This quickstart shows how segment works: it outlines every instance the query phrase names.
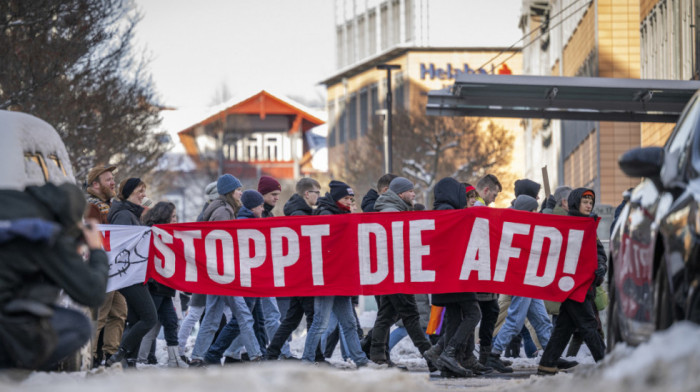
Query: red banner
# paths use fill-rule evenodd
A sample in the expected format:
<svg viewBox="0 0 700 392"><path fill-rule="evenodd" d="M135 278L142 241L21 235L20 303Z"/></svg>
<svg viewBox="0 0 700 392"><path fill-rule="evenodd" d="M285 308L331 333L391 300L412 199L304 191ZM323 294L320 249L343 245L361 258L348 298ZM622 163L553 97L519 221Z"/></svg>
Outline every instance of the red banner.
<svg viewBox="0 0 700 392"><path fill-rule="evenodd" d="M331 216L285 217L214 222L186 223L153 226L149 261L148 276L175 289L197 293L246 296L288 296L365 295L407 293L490 292L561 301L568 297L582 302L597 266L596 239L597 222L592 219L522 212L510 209L476 207L463 210L350 214Z"/></svg>

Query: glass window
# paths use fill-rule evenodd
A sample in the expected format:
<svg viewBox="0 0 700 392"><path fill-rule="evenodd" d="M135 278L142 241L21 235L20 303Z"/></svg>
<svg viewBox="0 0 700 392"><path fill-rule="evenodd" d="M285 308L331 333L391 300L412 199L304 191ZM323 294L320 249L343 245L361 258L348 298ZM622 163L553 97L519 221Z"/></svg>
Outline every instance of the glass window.
<svg viewBox="0 0 700 392"><path fill-rule="evenodd" d="M359 119L360 133L362 137L367 134L368 127L368 123L370 120L368 113L369 108L368 107L368 92L366 88L361 90L360 94L359 103L360 108L359 112L360 116Z"/></svg>
<svg viewBox="0 0 700 392"><path fill-rule="evenodd" d="M357 136L357 95L353 94L350 99L348 106L348 136L349 140L354 140Z"/></svg>
<svg viewBox="0 0 700 392"><path fill-rule="evenodd" d="M683 170L687 163L690 150L689 145L697 127L698 121L698 116L700 113L700 103L697 95L694 96L685 113L680 120L665 147L665 152L664 163L661 174L662 182L666 185L671 185L674 181L678 180L679 175L683 174Z"/></svg>

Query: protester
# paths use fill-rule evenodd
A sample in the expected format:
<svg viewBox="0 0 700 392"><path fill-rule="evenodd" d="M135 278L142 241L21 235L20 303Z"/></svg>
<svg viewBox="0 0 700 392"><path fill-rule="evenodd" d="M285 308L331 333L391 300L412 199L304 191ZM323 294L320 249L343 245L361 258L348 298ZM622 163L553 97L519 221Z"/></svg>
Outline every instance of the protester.
<svg viewBox="0 0 700 392"><path fill-rule="evenodd" d="M168 367L176 367L185 368L189 365L178 356L178 320L173 303L173 298L177 291L151 279L148 283L148 287L154 304L158 314L158 324L143 338L139 352L139 361L145 361L153 343L162 325L167 346L168 360ZM144 225L151 226L158 224L177 223L177 219L176 208L174 204L169 202L159 202L146 212L142 219Z"/></svg>
<svg viewBox="0 0 700 392"><path fill-rule="evenodd" d="M61 289L75 301L85 306L96 307L103 303L109 266L106 254L101 248L101 235L94 225L98 222L91 218L84 226L81 220L86 206L86 202L79 188L71 184L56 185L47 184L39 187L35 186L27 187L25 191L7 190L0 191L0 221L7 223L0 228L0 349L0 368L51 369L61 360L76 351L92 337L92 326L87 317L75 310L55 306ZM78 250L82 244L88 245L89 255L86 262Z"/></svg>
<svg viewBox="0 0 700 392"><path fill-rule="evenodd" d="M281 350L293 332L299 325L305 314L307 331L312 323L314 312L314 297L290 297L288 309L285 313L280 325L271 340L267 348L266 359L273 360L280 358ZM313 214L313 209L320 195L320 184L316 180L309 178L302 178L296 185L296 192L284 206L283 211L286 216L307 216ZM315 361L317 363L325 361L323 354L318 346L316 350Z"/></svg>
<svg viewBox="0 0 700 392"><path fill-rule="evenodd" d="M207 208L211 202L218 198L219 196L217 189L217 180L208 184L204 189L205 203L200 213L197 218L197 221L204 221L203 216L204 216L204 212Z"/></svg>
<svg viewBox="0 0 700 392"><path fill-rule="evenodd" d="M118 290L125 297L128 308L127 320L129 327L124 333L118 350L106 360L105 365L110 366L120 361L123 368L127 367L127 356L137 355L140 343L144 335L157 324L157 312L147 286L138 283ZM145 192L146 186L139 178L129 178L121 182L117 201L113 202L108 218L110 224L129 225L140 225L140 219L144 209L141 203L146 194Z"/></svg>
<svg viewBox="0 0 700 392"><path fill-rule="evenodd" d="M480 364L473 355L474 347L473 339L468 339L481 319L481 312L477 303L476 294L469 292L460 292L456 293L432 294L432 305L445 307L445 323L443 335L438 343L431 349L423 353L424 358L430 363L434 363L438 369L447 374L452 374L462 377L470 377L476 374L485 374L493 370ZM466 186L449 177L439 180L434 189L434 210L450 210L467 208L467 197Z"/></svg>
<svg viewBox="0 0 700 392"><path fill-rule="evenodd" d="M127 305L123 296L117 290L107 293L104 301L97 311L96 328L92 343L93 366L97 367L102 363L103 359L108 358L117 351L121 340L127 315ZM116 196L115 188L116 184L113 173L117 166L100 166L89 170L86 180L87 201L88 205L84 215L85 219L95 219L101 224L107 224L112 198ZM103 334L101 349L98 353L98 339L101 333Z"/></svg>
<svg viewBox="0 0 700 392"><path fill-rule="evenodd" d="M543 301L542 300L523 297L519 296L512 296L507 311L505 322L496 336L493 343L492 350L486 362L486 366L491 367L502 373L512 372L512 368L505 366L500 359L501 354L514 337L519 335L523 329L526 319L530 321L536 332L538 340L543 347L546 346L550 338L552 326ZM526 194L520 194L514 201L511 208L522 211L533 212L538 208L537 200L531 196Z"/></svg>
<svg viewBox="0 0 700 392"><path fill-rule="evenodd" d="M368 192L363 198L361 205L362 212L375 212L375 203L379 196L387 191L392 180L398 176L394 174L388 173L380 177L377 183L377 190L371 189Z"/></svg>
<svg viewBox="0 0 700 392"><path fill-rule="evenodd" d="M261 176L258 183L258 192L263 196L264 200L264 211L262 217L272 217L274 216L272 212L276 205L279 200L279 197L281 193L281 186L279 182L275 179L269 176Z"/></svg>
<svg viewBox="0 0 700 392"><path fill-rule="evenodd" d="M578 328L595 361L601 361L605 355L605 346L603 340L597 331L598 324L594 314L594 308L595 288L601 284L604 280L607 269L605 252L601 242L597 239L597 252L598 266L594 273L594 280L587 293L583 303L568 299L562 302L558 316L549 342L545 348L538 367L538 374L555 374L560 370L568 369L578 364L573 361L564 361L561 356L575 329ZM578 188L570 192L568 199L569 216L597 219L596 215L592 214L595 203L595 194L592 190L585 188Z"/></svg>
<svg viewBox="0 0 700 392"><path fill-rule="evenodd" d="M348 354L357 367L362 367L375 364L367 358L360 346L360 341L356 331L357 327L356 320L353 315L353 310L350 297L342 296L323 296L314 298L314 315L312 323L307 335L302 361L313 363L321 336L327 328L331 313L334 313L338 320L340 331L343 335L348 348ZM331 191L317 201L319 205L315 212L316 215L332 215L349 213L354 195L352 188L343 182L332 180L329 185Z"/></svg>
<svg viewBox="0 0 700 392"><path fill-rule="evenodd" d="M431 348L431 344L426 337L425 333L420 324L420 318L417 307L415 295L409 294L393 294L380 296L380 304L372 334L372 340L370 352L370 359L378 364L390 364L387 354L387 345L389 338L390 327L398 320L402 320L404 327L414 344L421 354ZM412 210L415 195L414 184L404 177L397 177L391 181L389 189L376 200L375 210L379 212L399 212ZM433 366L432 362L428 362L429 367Z"/></svg>

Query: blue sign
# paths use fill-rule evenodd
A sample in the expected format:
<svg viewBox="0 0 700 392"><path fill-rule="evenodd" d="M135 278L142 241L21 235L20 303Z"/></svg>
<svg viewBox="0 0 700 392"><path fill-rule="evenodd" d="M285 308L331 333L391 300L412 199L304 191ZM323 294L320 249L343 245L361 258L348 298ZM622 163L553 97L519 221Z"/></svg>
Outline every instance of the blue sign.
<svg viewBox="0 0 700 392"><path fill-rule="evenodd" d="M431 81L435 79L444 80L455 79L456 76L463 73L470 74L478 73L483 74L489 73L481 67L477 70L473 69L466 63L463 64L463 69L453 68L451 64L447 64L446 68L440 68L431 63L427 67L425 63L421 63L420 68L421 80L425 80L428 75Z"/></svg>

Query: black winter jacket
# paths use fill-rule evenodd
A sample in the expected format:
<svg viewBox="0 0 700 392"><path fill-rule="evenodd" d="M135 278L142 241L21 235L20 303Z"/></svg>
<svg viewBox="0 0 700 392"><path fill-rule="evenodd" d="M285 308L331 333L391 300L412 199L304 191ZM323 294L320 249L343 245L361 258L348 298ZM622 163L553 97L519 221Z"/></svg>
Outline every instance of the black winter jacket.
<svg viewBox="0 0 700 392"><path fill-rule="evenodd" d="M467 206L466 187L453 178L447 177L439 181L436 185L434 191L435 200L434 205L434 210L443 210L462 209ZM476 294L469 292L462 292L458 293L432 294L432 304L438 306L444 306L448 304L470 301L476 301Z"/></svg>
<svg viewBox="0 0 700 392"><path fill-rule="evenodd" d="M317 202L317 208L314 212L314 215L332 215L348 213L351 211L345 211L340 209L332 198L329 192L324 197L320 197Z"/></svg>
<svg viewBox="0 0 700 392"><path fill-rule="evenodd" d="M363 198L361 203L361 207L363 212L375 212L375 202L380 196L376 190L370 189L367 194Z"/></svg>
<svg viewBox="0 0 700 392"><path fill-rule="evenodd" d="M285 216L296 216L311 215L313 214L313 210L300 195L295 193L285 204L283 210Z"/></svg>
<svg viewBox="0 0 700 392"><path fill-rule="evenodd" d="M588 296L595 296L595 286L601 284L607 272L607 257L603 246L599 239L596 236L597 256L598 266L595 272L596 279L589 290ZM579 207L583 193L587 191L593 192L595 194L592 189L584 188L579 188L572 190L568 198L569 211L568 216L591 218L597 221L598 217L595 213L588 216L584 215L579 212ZM593 204L595 207L595 198Z"/></svg>
<svg viewBox="0 0 700 392"><path fill-rule="evenodd" d="M0 220L14 220L24 218L38 218L59 224L60 230L52 242L35 242L22 238L15 238L0 245L0 310L10 299L29 299L49 305L54 304L61 288L78 303L92 307L100 306L104 300L109 266L107 256L103 250L92 250L86 263L77 251L78 239L82 233L76 224L81 221L85 207L85 199L79 188L71 184L56 185L47 184L40 187L29 187L24 191L4 190L0 191Z"/></svg>
<svg viewBox="0 0 700 392"><path fill-rule="evenodd" d="M135 204L129 201L123 201L115 200L112 204L110 211L107 217L109 224L122 225L141 225L140 219L145 207L143 207Z"/></svg>
<svg viewBox="0 0 700 392"><path fill-rule="evenodd" d="M272 206L266 203L264 203L264 210L261 217L263 218L274 217L274 215L272 212L272 211L274 208L274 206Z"/></svg>

